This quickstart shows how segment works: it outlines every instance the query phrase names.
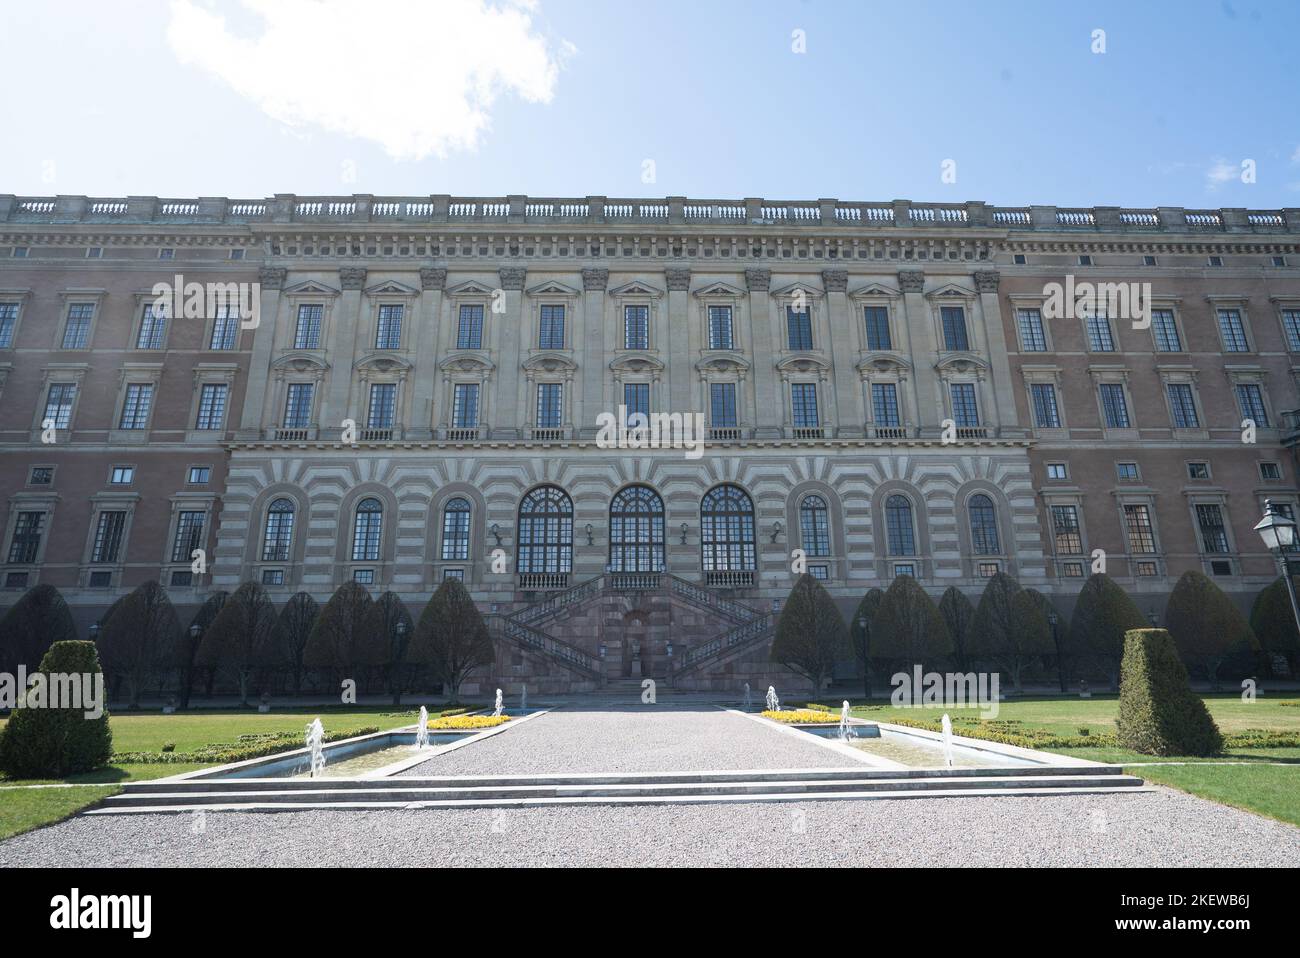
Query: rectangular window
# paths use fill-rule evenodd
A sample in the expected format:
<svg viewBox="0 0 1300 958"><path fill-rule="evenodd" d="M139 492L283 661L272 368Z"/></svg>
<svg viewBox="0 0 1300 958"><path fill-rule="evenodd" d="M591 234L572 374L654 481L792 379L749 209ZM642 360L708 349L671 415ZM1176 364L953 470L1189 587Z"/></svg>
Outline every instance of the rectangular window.
<svg viewBox="0 0 1300 958"><path fill-rule="evenodd" d="M202 547L205 518L205 513L201 511L181 511L178 515L175 538L171 558L172 562L190 562L194 551Z"/></svg>
<svg viewBox="0 0 1300 958"><path fill-rule="evenodd" d="M1080 562L1067 562L1063 564L1063 576L1070 578L1082 578L1084 575L1084 564Z"/></svg>
<svg viewBox="0 0 1300 958"><path fill-rule="evenodd" d="M539 383L537 387L537 398L536 423L539 428L559 428L562 424L562 383Z"/></svg>
<svg viewBox="0 0 1300 958"><path fill-rule="evenodd" d="M624 322L625 328L624 349L649 349L648 324L649 306L624 306Z"/></svg>
<svg viewBox="0 0 1300 958"><path fill-rule="evenodd" d="M262 585L279 586L284 584L284 570L280 569L264 569L262 572Z"/></svg>
<svg viewBox="0 0 1300 958"><path fill-rule="evenodd" d="M1186 383L1168 383L1167 388L1174 427L1184 429L1199 428L1199 419L1197 413L1191 385Z"/></svg>
<svg viewBox="0 0 1300 958"><path fill-rule="evenodd" d="M711 383L710 388L710 423L712 427L733 428L738 426L738 417L736 401L736 383Z"/></svg>
<svg viewBox="0 0 1300 958"><path fill-rule="evenodd" d="M84 349L88 347L91 322L95 308L94 304L74 303L69 306L62 346L65 349Z"/></svg>
<svg viewBox="0 0 1300 958"><path fill-rule="evenodd" d="M990 578L998 574L1000 570L1000 564L996 562L980 562L977 569L978 575L985 578Z"/></svg>
<svg viewBox="0 0 1300 958"><path fill-rule="evenodd" d="M462 304L459 310L458 327L456 349L482 349L482 343L484 308L482 304Z"/></svg>
<svg viewBox="0 0 1300 958"><path fill-rule="evenodd" d="M386 304L379 307L376 330L375 349L399 349L401 345L401 333L404 307L402 305Z"/></svg>
<svg viewBox="0 0 1300 958"><path fill-rule="evenodd" d="M134 383L127 385L126 393L118 428L122 430L142 430L147 428L153 393L153 384L145 383Z"/></svg>
<svg viewBox="0 0 1300 958"><path fill-rule="evenodd" d="M1193 480L1208 480L1210 476L1209 463L1201 461L1187 462L1188 479Z"/></svg>
<svg viewBox="0 0 1300 958"><path fill-rule="evenodd" d="M632 417L638 414L648 417L650 411L649 394L650 387L648 383L624 383L624 403L628 420L628 425L632 425ZM645 422L639 424L644 426Z"/></svg>
<svg viewBox="0 0 1300 958"><path fill-rule="evenodd" d="M798 428L814 428L819 426L817 402L817 389L816 384L804 383L792 383L791 388L792 406L794 426Z"/></svg>
<svg viewBox="0 0 1300 958"><path fill-rule="evenodd" d="M904 576L915 577L915 566L911 563L895 563L893 567L894 575L896 577Z"/></svg>
<svg viewBox="0 0 1300 958"><path fill-rule="evenodd" d="M953 419L958 427L978 427L980 423L976 399L975 385L970 383L951 383L950 391Z"/></svg>
<svg viewBox="0 0 1300 958"><path fill-rule="evenodd" d="M1040 309L1021 309L1016 312L1021 346L1022 350L1036 352L1047 350L1046 339Z"/></svg>
<svg viewBox="0 0 1300 958"><path fill-rule="evenodd" d="M1265 481L1275 481L1283 479L1280 464L1276 462L1262 461L1258 466L1261 479Z"/></svg>
<svg viewBox="0 0 1300 958"><path fill-rule="evenodd" d="M155 308L153 303L144 306L136 346L137 350L158 350L164 348L166 329L166 316Z"/></svg>
<svg viewBox="0 0 1300 958"><path fill-rule="evenodd" d="M48 485L52 483L54 472L54 467L44 466L33 467L29 475L29 485Z"/></svg>
<svg viewBox="0 0 1300 958"><path fill-rule="evenodd" d="M1033 383L1031 387L1035 424L1037 428L1060 428L1060 422L1055 385L1049 384Z"/></svg>
<svg viewBox="0 0 1300 958"><path fill-rule="evenodd" d="M70 422L77 388L75 383L52 383L49 388L44 416L42 422L42 428L46 428L45 423L52 423L55 429L70 429Z"/></svg>
<svg viewBox="0 0 1300 958"><path fill-rule="evenodd" d="M465 570L461 568L450 568L444 569L443 580L449 580L464 581Z"/></svg>
<svg viewBox="0 0 1300 958"><path fill-rule="evenodd" d="M1092 352L1115 352L1115 344L1110 324L1109 318L1103 315L1091 315L1086 318L1086 326L1089 348Z"/></svg>
<svg viewBox="0 0 1300 958"><path fill-rule="evenodd" d="M1076 555L1084 552L1083 548L1077 507L1073 505L1052 505L1051 510L1055 549L1058 555Z"/></svg>
<svg viewBox="0 0 1300 958"><path fill-rule="evenodd" d="M311 421L314 384L308 383L292 383L287 386L286 402L283 427L290 429L304 429L309 427Z"/></svg>
<svg viewBox="0 0 1300 958"><path fill-rule="evenodd" d="M1218 504L1198 504L1195 508L1197 521L1204 552L1211 554L1225 554L1230 552L1222 512Z"/></svg>
<svg viewBox="0 0 1300 958"><path fill-rule="evenodd" d="M477 424L479 397L479 384L458 384L454 387L453 404L453 427L462 429L469 428L475 428Z"/></svg>
<svg viewBox="0 0 1300 958"><path fill-rule="evenodd" d="M542 305L540 309L539 324L539 340L538 349L563 349L565 342L565 305Z"/></svg>
<svg viewBox="0 0 1300 958"><path fill-rule="evenodd" d="M1220 309L1217 311L1219 325L1225 352L1248 352L1249 348L1240 311L1236 309Z"/></svg>
<svg viewBox="0 0 1300 958"><path fill-rule="evenodd" d="M730 350L734 348L732 317L732 308L728 306L708 306L708 325L709 349Z"/></svg>
<svg viewBox="0 0 1300 958"><path fill-rule="evenodd" d="M1148 506L1142 504L1124 505L1124 515L1129 551L1134 554L1151 554L1155 552L1154 533L1150 518Z"/></svg>
<svg viewBox="0 0 1300 958"><path fill-rule="evenodd" d="M1121 462L1116 464L1117 476L1118 481L1123 482L1135 482L1139 481L1140 477L1139 469L1137 463L1129 462Z"/></svg>
<svg viewBox="0 0 1300 958"><path fill-rule="evenodd" d="M1046 464L1046 475L1048 480L1058 480L1062 481L1068 479L1068 468L1066 463L1056 462Z"/></svg>
<svg viewBox="0 0 1300 958"><path fill-rule="evenodd" d="M876 427L901 427L901 419L898 402L896 383L875 383L871 385L873 420Z"/></svg>
<svg viewBox="0 0 1300 958"><path fill-rule="evenodd" d="M118 561L126 517L126 511L106 511L100 513L92 550L91 563L114 563Z"/></svg>
<svg viewBox="0 0 1300 958"><path fill-rule="evenodd" d="M91 571L88 578L88 588L111 588L112 584L112 573L109 571Z"/></svg>
<svg viewBox="0 0 1300 958"><path fill-rule="evenodd" d="M793 306L786 306L788 347L791 350L813 350L811 315L810 311L806 309L796 312Z"/></svg>
<svg viewBox="0 0 1300 958"><path fill-rule="evenodd" d="M1251 383L1244 383L1236 385L1235 390L1242 417L1253 421L1258 428L1269 428L1270 424L1264 401L1261 385Z"/></svg>
<svg viewBox="0 0 1300 958"><path fill-rule="evenodd" d="M1156 350L1162 352L1178 352L1183 350L1173 311L1166 309L1157 309L1152 312L1152 329Z"/></svg>
<svg viewBox="0 0 1300 958"><path fill-rule="evenodd" d="M1122 384L1112 383L1104 383L1099 386L1106 427L1115 429L1124 428L1130 428L1130 422L1124 390Z"/></svg>
<svg viewBox="0 0 1300 958"><path fill-rule="evenodd" d="M822 564L808 565L808 571L811 576L816 579L826 581L830 578L829 566Z"/></svg>
<svg viewBox="0 0 1300 958"><path fill-rule="evenodd" d="M364 585L372 585L374 582L374 569L358 569L354 571L353 578L356 583Z"/></svg>
<svg viewBox="0 0 1300 958"><path fill-rule="evenodd" d="M389 429L393 427L395 416L396 384L390 383L375 383L370 386L369 406L367 422L367 427L373 429Z"/></svg>
<svg viewBox="0 0 1300 958"><path fill-rule="evenodd" d="M941 307L941 317L944 345L945 350L952 351L966 351L970 349L969 340L963 307Z"/></svg>
<svg viewBox="0 0 1300 958"><path fill-rule="evenodd" d="M209 482L211 474L211 467L207 466L191 466L187 473L187 483L193 485L201 485Z"/></svg>
<svg viewBox="0 0 1300 958"><path fill-rule="evenodd" d="M12 348L18 308L18 303L0 303L0 348Z"/></svg>
<svg viewBox="0 0 1300 958"><path fill-rule="evenodd" d="M297 323L295 331L294 348L299 349L320 349L320 341L324 307L320 305L300 305L298 309Z"/></svg>
<svg viewBox="0 0 1300 958"><path fill-rule="evenodd" d="M18 512L8 558L8 563L34 563L37 559L46 516L45 512Z"/></svg>
<svg viewBox="0 0 1300 958"><path fill-rule="evenodd" d="M130 466L120 466L112 466L109 483L113 485L129 485L133 482L134 474L134 467Z"/></svg>
<svg viewBox="0 0 1300 958"><path fill-rule="evenodd" d="M867 350L889 350L893 349L890 330L888 308L883 306L866 306L864 311L867 345Z"/></svg>
<svg viewBox="0 0 1300 958"><path fill-rule="evenodd" d="M204 384L201 393L195 430L222 430L224 423L224 415L227 403L228 389L228 384Z"/></svg>
<svg viewBox="0 0 1300 958"><path fill-rule="evenodd" d="M1283 310L1282 314L1288 350L1292 352L1300 352L1300 309Z"/></svg>
<svg viewBox="0 0 1300 958"><path fill-rule="evenodd" d="M237 307L227 305L217 307L214 317L212 331L209 346L209 350L235 350L240 319Z"/></svg>

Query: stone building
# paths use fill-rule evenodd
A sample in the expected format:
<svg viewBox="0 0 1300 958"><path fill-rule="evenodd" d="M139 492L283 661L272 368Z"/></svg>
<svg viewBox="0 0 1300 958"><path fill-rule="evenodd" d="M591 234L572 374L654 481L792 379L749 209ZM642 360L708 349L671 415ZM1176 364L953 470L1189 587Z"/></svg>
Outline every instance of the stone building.
<svg viewBox="0 0 1300 958"><path fill-rule="evenodd" d="M866 590L910 573L936 596L953 584L974 596L996 570L1050 594L1065 612L1096 561L1155 614L1180 573L1201 568L1244 602L1275 576L1275 563L1252 531L1266 497L1293 508L1297 493L1285 417L1300 404L1300 211L1068 209L961 204L608 199L277 197L261 200L0 196L1 605L39 581L58 585L87 626L122 592L157 577L181 608L253 579L280 601L303 589L323 601L347 579L400 594L416 614L443 577L461 578L489 616L500 651L488 682L574 690L653 677L696 688L767 683L771 623L798 566L821 578L848 615ZM1100 308L1061 311L1051 285L1106 284ZM162 309L157 285L231 293ZM645 437L664 417L704 432ZM601 426L632 421L631 440L611 445Z"/></svg>

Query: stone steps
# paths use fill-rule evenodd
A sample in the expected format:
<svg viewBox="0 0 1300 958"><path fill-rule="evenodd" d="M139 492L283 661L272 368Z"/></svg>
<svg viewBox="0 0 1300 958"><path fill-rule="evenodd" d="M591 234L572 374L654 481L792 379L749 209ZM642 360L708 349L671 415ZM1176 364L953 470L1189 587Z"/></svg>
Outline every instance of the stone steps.
<svg viewBox="0 0 1300 958"><path fill-rule="evenodd" d="M1144 782L1115 766L1047 766L997 769L939 769L869 770L861 768L578 775L356 779L232 780L128 783L120 794L108 798L85 814L211 810L298 810L310 808L461 808L580 804L651 804L959 796L1076 794L1145 791Z"/></svg>

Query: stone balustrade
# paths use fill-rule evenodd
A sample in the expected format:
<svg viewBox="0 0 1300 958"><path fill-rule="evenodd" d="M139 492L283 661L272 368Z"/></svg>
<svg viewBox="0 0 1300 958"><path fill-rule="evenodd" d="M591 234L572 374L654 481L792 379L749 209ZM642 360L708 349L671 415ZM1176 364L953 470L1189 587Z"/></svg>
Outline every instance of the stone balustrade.
<svg viewBox="0 0 1300 958"><path fill-rule="evenodd" d="M582 198L533 198L520 195L487 198L434 195L415 197L377 197L360 193L349 197L301 197L285 193L263 199L126 197L104 198L80 196L24 197L0 193L0 224L246 225L251 224L455 226L460 224L625 226L705 225L794 228L855 228L982 229L992 231L1163 233L1193 234L1224 233L1286 234L1300 232L1300 208L1269 210L1190 210L1178 207L1131 209L1117 207L1061 208L1051 206L997 207L976 201L962 203L880 202L852 202L826 198L814 201L778 201L759 198L694 200L683 197L628 199L593 196Z"/></svg>

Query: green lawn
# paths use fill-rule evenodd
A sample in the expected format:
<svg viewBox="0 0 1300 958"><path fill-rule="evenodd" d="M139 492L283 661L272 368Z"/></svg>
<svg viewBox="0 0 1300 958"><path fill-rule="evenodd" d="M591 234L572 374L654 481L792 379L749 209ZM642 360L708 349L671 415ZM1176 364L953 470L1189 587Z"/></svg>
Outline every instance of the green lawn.
<svg viewBox="0 0 1300 958"><path fill-rule="evenodd" d="M166 715L153 711L110 714L114 752L160 752L165 742L174 744L176 752L188 752L209 744L234 742L243 734L275 732L303 732L308 721L319 716L327 732L374 726L384 730L415 723L418 710L404 706L289 708L262 715L255 711L222 710L198 711ZM190 764L131 764L112 765L59 780L9 780L0 775L0 840L42 825L52 824L120 790L119 782L167 777L211 766ZM76 785L71 788L29 788L4 786L32 786L58 783ZM431 718L440 715L438 710L430 711Z"/></svg>
<svg viewBox="0 0 1300 958"><path fill-rule="evenodd" d="M1300 825L1300 747L1249 748L1231 748L1214 758L1148 756L1118 747L1059 748L1050 751L1089 760L1125 765L1132 774L1206 798ZM1119 699L1113 694L1101 694L1090 699L1029 697L1000 702L996 721L1019 722L1025 731L1037 729L1061 736L1079 736L1081 727L1096 733L1114 733ZM1237 693L1202 695L1213 718L1224 733L1239 733L1251 729L1300 732L1300 698L1261 698L1245 703ZM882 722L904 719L935 721L946 711L954 718L983 718L979 710L944 707L898 708L885 704L851 704L854 716ZM1249 765L1215 764L1243 761ZM1161 763L1158 767L1129 763Z"/></svg>

